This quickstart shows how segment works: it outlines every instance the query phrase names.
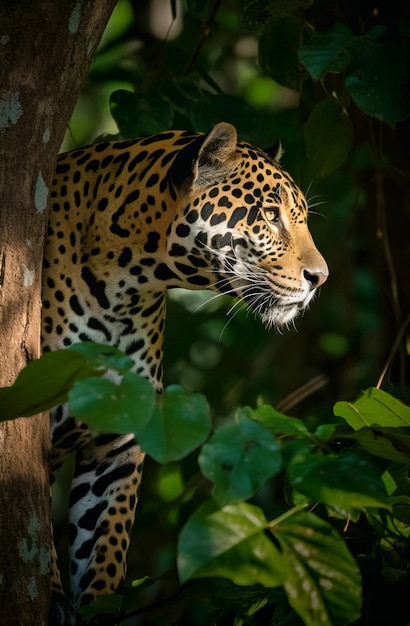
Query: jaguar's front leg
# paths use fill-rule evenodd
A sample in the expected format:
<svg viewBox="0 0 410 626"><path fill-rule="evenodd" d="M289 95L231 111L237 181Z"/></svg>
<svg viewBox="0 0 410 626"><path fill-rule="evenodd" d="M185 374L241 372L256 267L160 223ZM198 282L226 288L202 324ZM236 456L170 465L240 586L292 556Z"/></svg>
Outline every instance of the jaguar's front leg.
<svg viewBox="0 0 410 626"><path fill-rule="evenodd" d="M100 435L77 451L76 466L70 498L70 530L69 535L71 570L71 595L73 604L76 609L89 602L98 595L114 593L124 579L126 570L126 559L135 512L138 492L142 476L144 453L134 440L133 436Z"/></svg>

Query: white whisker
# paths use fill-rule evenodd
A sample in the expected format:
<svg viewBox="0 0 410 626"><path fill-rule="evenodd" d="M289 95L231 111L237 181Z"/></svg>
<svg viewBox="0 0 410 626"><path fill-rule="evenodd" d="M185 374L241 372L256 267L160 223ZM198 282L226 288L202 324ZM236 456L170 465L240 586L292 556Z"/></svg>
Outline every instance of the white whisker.
<svg viewBox="0 0 410 626"><path fill-rule="evenodd" d="M313 179L309 184L307 188L305 193L304 194L305 198L307 199L309 195L309 193L314 183Z"/></svg>
<svg viewBox="0 0 410 626"><path fill-rule="evenodd" d="M240 300L236 303L242 305L235 312L227 321L222 330L219 337L219 342L221 341L224 333L229 324L230 324L235 317L237 315L242 311L247 308L246 303Z"/></svg>
<svg viewBox="0 0 410 626"><path fill-rule="evenodd" d="M204 253L211 268L204 270L216 277L216 281L209 285L207 289L213 289L218 292L196 308L195 312L199 311L209 303L225 295L236 297L237 299L226 312L228 319L221 332L220 341L229 323L242 311L247 309L247 316L251 313L260 318L267 328L275 327L279 333L280 326L289 327L290 323L305 307L306 295L302 287L294 288L280 284L268 270L253 264L244 257L247 252L240 244L236 245L231 233L231 243L219 250L203 244ZM317 206L323 203L319 201L311 206Z"/></svg>
<svg viewBox="0 0 410 626"><path fill-rule="evenodd" d="M314 215L322 217L326 219L327 219L327 216L325 214L314 211L309 210L309 215Z"/></svg>

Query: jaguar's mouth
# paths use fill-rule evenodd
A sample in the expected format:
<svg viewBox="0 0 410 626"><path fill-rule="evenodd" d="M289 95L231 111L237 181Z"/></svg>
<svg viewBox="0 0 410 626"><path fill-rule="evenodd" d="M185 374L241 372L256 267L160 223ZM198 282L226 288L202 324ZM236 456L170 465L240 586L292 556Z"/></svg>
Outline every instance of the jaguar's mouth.
<svg viewBox="0 0 410 626"><path fill-rule="evenodd" d="M304 312L308 305L311 299L310 294L307 298L298 300L292 299L292 296L278 296L272 293L261 293L257 294L253 291L245 290L241 298L246 302L252 311L260 317L262 321L268 328L286 326Z"/></svg>
<svg viewBox="0 0 410 626"><path fill-rule="evenodd" d="M218 291L240 299L247 304L252 311L257 315L268 328L286 326L303 313L314 295L314 291L306 293L303 289L288 290L285 286L273 284L267 281L265 273L257 272L252 275L248 272L243 275L236 270L234 278L225 276L217 282Z"/></svg>

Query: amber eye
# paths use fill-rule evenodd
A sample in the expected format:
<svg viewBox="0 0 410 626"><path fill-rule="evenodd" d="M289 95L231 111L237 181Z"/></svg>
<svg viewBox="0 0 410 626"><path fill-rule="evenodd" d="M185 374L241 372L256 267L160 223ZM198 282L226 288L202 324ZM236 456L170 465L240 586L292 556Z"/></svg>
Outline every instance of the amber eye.
<svg viewBox="0 0 410 626"><path fill-rule="evenodd" d="M269 222L273 223L277 223L279 220L279 210L277 207L273 207L267 208L265 206L264 210L266 218Z"/></svg>

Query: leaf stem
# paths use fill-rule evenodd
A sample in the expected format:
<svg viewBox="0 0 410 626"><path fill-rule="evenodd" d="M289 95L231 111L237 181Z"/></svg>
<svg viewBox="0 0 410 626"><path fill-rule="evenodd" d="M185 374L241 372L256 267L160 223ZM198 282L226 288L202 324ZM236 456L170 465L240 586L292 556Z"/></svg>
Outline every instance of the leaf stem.
<svg viewBox="0 0 410 626"><path fill-rule="evenodd" d="M270 529L284 521L288 518L297 513L305 509L308 506L305 504L301 505L298 505L289 510L285 512L281 515L268 523L267 528L269 528Z"/></svg>

